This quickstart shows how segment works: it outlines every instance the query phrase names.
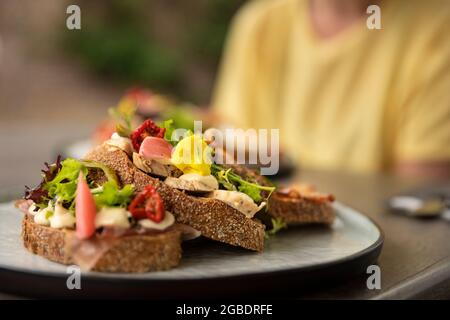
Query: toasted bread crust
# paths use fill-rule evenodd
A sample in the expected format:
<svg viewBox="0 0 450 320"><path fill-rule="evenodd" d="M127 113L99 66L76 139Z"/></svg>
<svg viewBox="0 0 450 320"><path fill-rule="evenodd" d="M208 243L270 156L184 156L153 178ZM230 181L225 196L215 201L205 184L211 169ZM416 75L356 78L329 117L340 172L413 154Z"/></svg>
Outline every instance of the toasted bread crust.
<svg viewBox="0 0 450 320"><path fill-rule="evenodd" d="M92 269L93 271L108 272L143 272L163 270L169 269L178 265L181 258L181 231L174 229L162 233L147 235L137 235L125 236L118 238L100 258L96 262ZM35 223L30 215L25 215L22 224L22 237L24 245L31 252L44 257L52 261L67 265L76 263L68 249L67 243L74 233L74 231L65 229L56 229L40 225Z"/></svg>
<svg viewBox="0 0 450 320"><path fill-rule="evenodd" d="M314 188L308 186L310 190L306 190L300 193L300 197L296 198L291 198L280 195L277 192L273 193L269 199L269 206L268 215L274 218L281 218L287 225L316 224L322 224L329 225L333 223L335 216L331 203L335 198L331 195L321 194L316 192ZM259 175L256 171L241 165L227 165L241 176L255 181L262 185L269 186L272 184L263 176Z"/></svg>
<svg viewBox="0 0 450 320"><path fill-rule="evenodd" d="M268 214L275 218L280 218L289 225L304 224L324 224L329 225L333 223L335 216L334 211L329 201L317 201L312 198L303 197L299 198L290 198L281 196L274 192L270 199L269 210Z"/></svg>
<svg viewBox="0 0 450 320"><path fill-rule="evenodd" d="M72 264L73 262L70 255L66 253L65 244L66 234L67 230L63 229L62 230L54 229L36 224L29 215L25 215L22 221L22 232L21 234L24 245L28 250L34 253L56 262L64 264Z"/></svg>
<svg viewBox="0 0 450 320"><path fill-rule="evenodd" d="M142 190L145 186L150 185L154 186L163 199L166 210L171 211L174 215L177 222L186 224L200 231L205 237L218 241L256 251L262 251L264 246L264 233L265 227L258 219L249 219L237 210L218 200L209 198L195 197L168 186L161 181L146 174L135 167L125 152L115 147L107 146L105 144L97 147L85 156L86 159L97 161L103 163L112 169L115 170L120 179L122 184L134 184L137 191Z"/></svg>

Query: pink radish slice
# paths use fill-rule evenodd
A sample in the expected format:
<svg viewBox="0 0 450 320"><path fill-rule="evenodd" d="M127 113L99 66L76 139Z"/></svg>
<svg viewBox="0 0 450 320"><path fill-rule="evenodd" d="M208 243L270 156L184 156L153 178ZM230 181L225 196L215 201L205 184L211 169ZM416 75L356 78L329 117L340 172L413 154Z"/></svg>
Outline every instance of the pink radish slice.
<svg viewBox="0 0 450 320"><path fill-rule="evenodd" d="M172 150L172 145L162 138L154 137L146 137L143 141L140 147L139 152L140 155L149 160L154 159L170 159Z"/></svg>
<svg viewBox="0 0 450 320"><path fill-rule="evenodd" d="M76 234L78 238L82 240L90 238L95 232L95 226L96 206L94 198L90 190L88 185L83 176L82 172L80 172L78 180L77 191L75 202L76 224Z"/></svg>

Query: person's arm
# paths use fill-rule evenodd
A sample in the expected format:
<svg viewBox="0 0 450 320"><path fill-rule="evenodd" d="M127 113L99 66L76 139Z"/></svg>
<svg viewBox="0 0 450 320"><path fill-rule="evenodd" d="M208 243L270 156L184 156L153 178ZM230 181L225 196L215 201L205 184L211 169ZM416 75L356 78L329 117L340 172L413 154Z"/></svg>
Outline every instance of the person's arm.
<svg viewBox="0 0 450 320"><path fill-rule="evenodd" d="M421 162L407 161L396 164L395 172L400 175L407 176L421 176L441 179L446 180L450 179L450 161Z"/></svg>

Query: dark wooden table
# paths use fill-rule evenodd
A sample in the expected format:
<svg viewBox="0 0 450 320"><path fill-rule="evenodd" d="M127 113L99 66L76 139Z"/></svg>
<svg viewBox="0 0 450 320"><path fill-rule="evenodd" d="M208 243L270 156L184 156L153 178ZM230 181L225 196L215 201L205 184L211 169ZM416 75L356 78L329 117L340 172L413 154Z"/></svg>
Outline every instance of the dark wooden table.
<svg viewBox="0 0 450 320"><path fill-rule="evenodd" d="M405 299L412 298L435 299L450 299L450 221L439 219L426 220L407 217L393 213L387 209L386 202L392 195L418 189L436 188L449 182L378 175L360 175L340 173L310 172L304 172L300 176L301 180L311 182L321 189L333 193L338 200L357 209L373 219L380 225L385 235L384 247L378 261L381 272L382 285L380 290L368 290L366 284L367 274L361 276L354 279L316 290L312 290L299 294L298 298L323 299Z"/></svg>
<svg viewBox="0 0 450 320"><path fill-rule="evenodd" d="M424 220L410 218L389 212L386 207L386 201L390 196L420 187L434 187L439 184L435 181L413 179L379 175L360 175L340 173L306 171L299 174L300 180L312 183L321 189L334 194L338 200L366 214L378 223L385 233L385 243L378 264L381 269L381 290L368 290L366 284L367 274L329 284L322 284L320 288L304 290L292 293L293 297L304 299L369 299L450 298L450 222L442 219ZM0 298L14 298L16 297L0 293Z"/></svg>

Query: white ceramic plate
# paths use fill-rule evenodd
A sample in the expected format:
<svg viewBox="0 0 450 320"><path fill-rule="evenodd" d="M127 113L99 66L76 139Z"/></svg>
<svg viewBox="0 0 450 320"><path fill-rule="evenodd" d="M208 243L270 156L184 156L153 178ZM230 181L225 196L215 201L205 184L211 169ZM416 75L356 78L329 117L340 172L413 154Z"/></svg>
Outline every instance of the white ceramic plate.
<svg viewBox="0 0 450 320"><path fill-rule="evenodd" d="M262 279L278 279L280 284L283 278L290 283L294 279L303 283L310 282L328 276L338 277L360 272L369 264L374 262L381 251L383 236L380 228L364 215L337 202L334 206L338 217L331 228L321 227L293 227L266 241L264 253L256 253L215 242L203 239L185 243L182 261L180 267L167 271L138 274L112 274L92 272L83 273L82 278L89 292L97 295L110 294L113 287L132 292L140 292L151 295L157 291L171 296L182 291L197 290L204 292L216 292L217 285L223 286L218 292L232 292L235 285L246 283L250 286L241 292L258 290L258 282ZM22 246L20 235L22 214L10 203L2 203L0 207L0 291L5 283L5 279L16 279L16 283L24 280L46 283L49 295L66 289L66 266L51 262L39 256L33 255ZM40 294L36 287L30 287L31 294ZM8 285L7 291L18 291Z"/></svg>

